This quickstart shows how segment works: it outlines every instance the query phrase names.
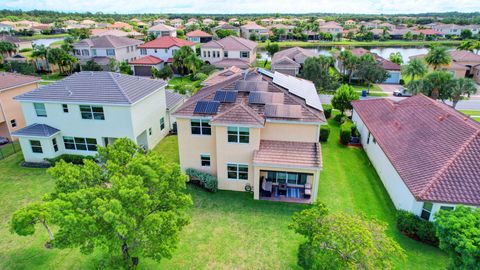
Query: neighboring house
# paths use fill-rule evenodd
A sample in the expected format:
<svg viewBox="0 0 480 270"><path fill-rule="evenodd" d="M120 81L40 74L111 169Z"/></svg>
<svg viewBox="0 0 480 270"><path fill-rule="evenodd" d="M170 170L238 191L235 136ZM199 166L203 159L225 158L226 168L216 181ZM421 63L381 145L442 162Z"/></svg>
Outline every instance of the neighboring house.
<svg viewBox="0 0 480 270"><path fill-rule="evenodd" d="M36 77L23 75L16 73L1 72L0 75L0 137L5 137L12 141L13 139L11 133L26 126L20 103L12 99L16 96L30 91L37 88L40 78Z"/></svg>
<svg viewBox="0 0 480 270"><path fill-rule="evenodd" d="M189 40L196 43L205 43L211 41L213 38L214 37L210 34L200 30L193 30L195 31L188 32L186 35L188 40Z"/></svg>
<svg viewBox="0 0 480 270"><path fill-rule="evenodd" d="M117 61L133 61L139 57L138 46L144 42L142 41L125 37L121 37L106 35L108 36L92 37L94 38L85 39L73 44L73 55L79 59L80 63L83 64L89 60L93 60L107 70L108 66L109 58L113 58Z"/></svg>
<svg viewBox="0 0 480 270"><path fill-rule="evenodd" d="M235 75L243 72L243 70L237 67L233 66L232 67L226 68L222 70L217 71L212 74L205 80L202 83L203 86L207 86L219 83L229 79L230 78Z"/></svg>
<svg viewBox="0 0 480 270"><path fill-rule="evenodd" d="M11 25L0 23L0 33L5 32L9 32L14 28Z"/></svg>
<svg viewBox="0 0 480 270"><path fill-rule="evenodd" d="M319 28L319 32L328 33L333 34L331 35L335 37L338 33L343 33L343 27L338 23L333 21L329 21L329 22L320 23Z"/></svg>
<svg viewBox="0 0 480 270"><path fill-rule="evenodd" d="M186 96L176 93L172 90L167 90L165 91L166 97L166 106L167 110L166 125L173 133L177 133L177 125L176 118L174 114L186 100Z"/></svg>
<svg viewBox="0 0 480 270"><path fill-rule="evenodd" d="M256 22L251 22L240 27L241 32L241 36L246 39L249 39L253 36L251 35L256 36L257 41L258 40L264 40L268 39L269 36L268 29L255 23Z"/></svg>
<svg viewBox="0 0 480 270"><path fill-rule="evenodd" d="M174 28L178 28L182 26L183 24L183 20L179 18L174 19L170 20L170 26L171 24Z"/></svg>
<svg viewBox="0 0 480 270"><path fill-rule="evenodd" d="M355 26L356 25L356 21L350 19L344 22L345 26Z"/></svg>
<svg viewBox="0 0 480 270"><path fill-rule="evenodd" d="M158 24L149 28L147 31L149 35L151 34L156 37L166 37L170 36L171 37L177 37L176 28L163 24Z"/></svg>
<svg viewBox="0 0 480 270"><path fill-rule="evenodd" d="M421 94L396 102L389 99L376 99L352 102L353 108L353 114L352 119L361 135L361 143L371 162L378 174L396 208L409 211L427 220L433 220L434 214L441 209L450 210L459 205L480 206L480 161L478 157L480 153L480 124L467 116L446 105L431 99Z"/></svg>
<svg viewBox="0 0 480 270"><path fill-rule="evenodd" d="M87 20L83 20L79 23L82 25L86 26L90 28L95 28L97 26L97 22L96 22L92 20L86 19Z"/></svg>
<svg viewBox="0 0 480 270"><path fill-rule="evenodd" d="M281 41L289 39L289 38L293 37L293 31L295 27L291 25L277 24L272 25L267 27L272 34L273 29L280 29L284 30L284 34L279 35L279 40Z"/></svg>
<svg viewBox="0 0 480 270"><path fill-rule="evenodd" d="M311 50L306 49L298 47L294 47L292 48L286 49L278 52L274 54L272 58L271 67L272 71L277 71L286 74L294 76L298 75L299 72L306 58L311 57L315 57L317 54Z"/></svg>
<svg viewBox="0 0 480 270"><path fill-rule="evenodd" d="M444 37L448 35L452 35L459 36L464 29L470 29L474 35L479 33L479 30L480 26L476 25L471 25L465 26L453 24L444 24L440 23L433 26L432 25L432 29L440 33Z"/></svg>
<svg viewBox="0 0 480 270"><path fill-rule="evenodd" d="M360 57L365 54L371 54L380 65L387 71L389 76L383 83L399 84L401 79L401 66L390 61L382 57L375 53L371 53L369 50L361 48L355 48L351 50L353 55ZM343 67L343 63L338 57L340 53L335 54L336 61L335 66L337 70L345 75L348 73ZM352 79L356 79L355 75L354 73Z"/></svg>
<svg viewBox="0 0 480 270"><path fill-rule="evenodd" d="M148 150L152 149L169 131L166 121L166 98L165 89L166 83L162 80L154 80L140 77L108 72L95 72L89 71L74 74L62 80L46 85L27 93L15 97L21 104L27 127L16 131L12 135L19 138L23 154L26 162L43 162L45 158L53 158L63 154L90 155L96 155L97 145L105 146L112 143L118 138L126 137Z"/></svg>
<svg viewBox="0 0 480 270"><path fill-rule="evenodd" d="M127 23L123 22L116 22L107 27L107 29L112 30L122 30L126 29L127 30L133 30L133 26Z"/></svg>
<svg viewBox="0 0 480 270"><path fill-rule="evenodd" d="M151 55L147 55L138 59L128 62L131 67L133 71L133 75L138 76L144 76L151 77L152 73L151 69L153 68L157 70L161 70L164 66L164 61L161 59L155 56Z"/></svg>
<svg viewBox="0 0 480 270"><path fill-rule="evenodd" d="M195 52L195 43L190 41L174 37L168 36L160 36L153 40L139 46L140 52L140 56L152 55L162 60L167 63L172 63L174 54L179 49L184 46L190 46Z"/></svg>
<svg viewBox="0 0 480 270"><path fill-rule="evenodd" d="M204 61L214 65L219 68L225 68L235 66L245 69L249 67L256 59L258 43L244 38L232 36L229 36L219 40L214 40L201 45L201 57Z"/></svg>
<svg viewBox="0 0 480 270"><path fill-rule="evenodd" d="M118 30L100 29L93 29L92 28L90 37L106 36L108 35L120 37L128 37L138 39L142 39L146 36L145 35L139 32L135 31L131 31L127 32L122 30Z"/></svg>
<svg viewBox="0 0 480 270"><path fill-rule="evenodd" d="M262 70L234 74L227 80L205 87L194 95L173 114L177 117L180 164L183 170L191 168L215 175L218 180L218 188L224 190L248 191L252 189L254 199L258 199L304 203L312 203L316 201L319 184L319 175L322 165L322 158L319 142L319 127L326 122L320 99L312 82L275 72L275 74Z"/></svg>
<svg viewBox="0 0 480 270"><path fill-rule="evenodd" d="M204 18L206 19L203 19L202 23L205 25L210 25L215 23L215 21L209 18Z"/></svg>
<svg viewBox="0 0 480 270"><path fill-rule="evenodd" d="M229 24L227 23L223 24L219 24L219 26L213 28L213 33L216 33L216 31L221 30L227 30L234 31L238 37L240 34L240 28Z"/></svg>
<svg viewBox="0 0 480 270"><path fill-rule="evenodd" d="M15 45L17 49L17 51L24 49L31 49L32 47L32 42L30 41L22 40L16 37L8 35L0 35L0 41L3 41L11 43Z"/></svg>

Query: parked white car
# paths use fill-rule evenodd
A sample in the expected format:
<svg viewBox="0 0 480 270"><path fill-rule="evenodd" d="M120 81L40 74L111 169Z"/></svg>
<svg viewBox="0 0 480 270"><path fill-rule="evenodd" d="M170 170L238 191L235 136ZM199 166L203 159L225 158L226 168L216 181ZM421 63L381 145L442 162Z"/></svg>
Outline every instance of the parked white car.
<svg viewBox="0 0 480 270"><path fill-rule="evenodd" d="M408 90L407 88L402 87L402 88L395 90L393 93L394 96L403 97L411 97L412 95Z"/></svg>

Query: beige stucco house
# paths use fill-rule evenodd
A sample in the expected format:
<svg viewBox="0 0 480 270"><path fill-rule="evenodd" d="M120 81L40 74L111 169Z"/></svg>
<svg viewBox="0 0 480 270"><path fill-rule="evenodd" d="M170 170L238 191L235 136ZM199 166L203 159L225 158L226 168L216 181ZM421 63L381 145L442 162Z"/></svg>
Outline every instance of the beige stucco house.
<svg viewBox="0 0 480 270"><path fill-rule="evenodd" d="M244 69L249 68L252 63L256 60L258 43L244 38L232 36L229 36L219 40L213 40L201 45L201 54L200 56L202 60L211 64L219 68L228 68L234 66Z"/></svg>
<svg viewBox="0 0 480 270"><path fill-rule="evenodd" d="M325 123L325 118L320 100L313 83L277 72L273 73L261 69L247 71L240 73L232 73L228 78L206 86L182 105L174 114L177 122L180 163L183 170L191 168L215 175L218 179L218 189L239 191L252 190L255 199L304 203L311 203L316 200L320 172L322 165L321 151L319 143L319 129L321 124Z"/></svg>
<svg viewBox="0 0 480 270"><path fill-rule="evenodd" d="M14 100L13 97L30 91L37 88L40 78L36 77L23 75L15 73L8 73L4 72L0 74L0 137L5 137L12 141L11 133L26 126L20 103Z"/></svg>

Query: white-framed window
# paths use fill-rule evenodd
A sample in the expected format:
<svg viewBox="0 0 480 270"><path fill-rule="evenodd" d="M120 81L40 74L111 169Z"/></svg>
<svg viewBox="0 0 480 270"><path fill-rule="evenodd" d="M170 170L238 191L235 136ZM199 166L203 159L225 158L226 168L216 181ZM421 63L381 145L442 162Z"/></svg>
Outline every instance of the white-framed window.
<svg viewBox="0 0 480 270"><path fill-rule="evenodd" d="M290 172L272 171L268 171L267 174L267 178L268 180L274 182L272 183L286 184L284 183L295 185L305 185L307 182L308 176L309 174Z"/></svg>
<svg viewBox="0 0 480 270"><path fill-rule="evenodd" d="M224 57L227 58L228 56L228 51L224 51Z"/></svg>
<svg viewBox="0 0 480 270"><path fill-rule="evenodd" d="M210 154L201 154L200 157L201 166L204 167L210 167L211 165L211 159Z"/></svg>
<svg viewBox="0 0 480 270"><path fill-rule="evenodd" d="M62 104L62 108L64 113L68 113L69 111L68 105L66 104Z"/></svg>
<svg viewBox="0 0 480 270"><path fill-rule="evenodd" d="M10 119L11 126L12 128L17 126L16 119L12 119L11 121Z"/></svg>
<svg viewBox="0 0 480 270"><path fill-rule="evenodd" d="M249 52L247 51L241 51L240 56L242 58L249 58Z"/></svg>
<svg viewBox="0 0 480 270"><path fill-rule="evenodd" d="M33 153L43 153L43 150L41 144L39 140L30 140L31 149Z"/></svg>
<svg viewBox="0 0 480 270"><path fill-rule="evenodd" d="M79 105L82 119L88 119L101 120L105 120L105 118L103 108L102 106L86 105Z"/></svg>
<svg viewBox="0 0 480 270"><path fill-rule="evenodd" d="M92 49L92 55L95 56L97 55L97 53L96 49Z"/></svg>
<svg viewBox="0 0 480 270"><path fill-rule="evenodd" d="M106 55L109 56L114 56L115 54L115 50L113 49L106 49Z"/></svg>
<svg viewBox="0 0 480 270"><path fill-rule="evenodd" d="M163 116L160 120L160 128L162 131L165 127L165 120Z"/></svg>
<svg viewBox="0 0 480 270"><path fill-rule="evenodd" d="M228 138L228 142L233 143L249 143L249 128L243 127L229 127L227 128Z"/></svg>
<svg viewBox="0 0 480 270"><path fill-rule="evenodd" d="M53 138L52 140L52 144L55 152L57 152L59 150L56 138Z"/></svg>
<svg viewBox="0 0 480 270"><path fill-rule="evenodd" d="M206 51L203 51L203 57L206 58L207 56L206 55Z"/></svg>
<svg viewBox="0 0 480 270"><path fill-rule="evenodd" d="M248 165L246 164L231 163L227 163L227 178L230 180L248 180Z"/></svg>
<svg viewBox="0 0 480 270"><path fill-rule="evenodd" d="M63 138L65 149L72 150L92 151L96 151L97 149L97 142L95 138L88 138L74 137L64 136Z"/></svg>
<svg viewBox="0 0 480 270"><path fill-rule="evenodd" d="M211 56L211 52L209 51L207 52L209 59Z"/></svg>
<svg viewBox="0 0 480 270"><path fill-rule="evenodd" d="M431 212L433 207L433 203L429 202L424 202L423 205L421 214L421 218L426 219L424 220L429 220L431 215Z"/></svg>
<svg viewBox="0 0 480 270"><path fill-rule="evenodd" d="M87 49L82 49L82 55L85 56L89 56L89 50Z"/></svg>
<svg viewBox="0 0 480 270"><path fill-rule="evenodd" d="M192 119L191 122L191 133L194 135L211 135L211 128L209 120L205 119Z"/></svg>
<svg viewBox="0 0 480 270"><path fill-rule="evenodd" d="M47 113L45 108L45 104L41 103L33 103L36 114L39 117L47 117Z"/></svg>
<svg viewBox="0 0 480 270"><path fill-rule="evenodd" d="M147 54L147 50L145 48L141 48L140 50L140 54L142 55L146 55Z"/></svg>

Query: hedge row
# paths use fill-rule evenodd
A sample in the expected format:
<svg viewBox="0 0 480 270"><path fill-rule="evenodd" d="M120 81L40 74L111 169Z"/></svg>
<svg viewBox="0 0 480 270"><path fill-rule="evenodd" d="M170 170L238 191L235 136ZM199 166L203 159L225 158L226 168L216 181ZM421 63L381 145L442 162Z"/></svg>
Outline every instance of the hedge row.
<svg viewBox="0 0 480 270"><path fill-rule="evenodd" d="M409 237L420 241L426 243L437 246L439 241L435 233L435 228L433 223L423 219L407 211L402 210L398 210L396 223L398 230L399 230Z"/></svg>
<svg viewBox="0 0 480 270"><path fill-rule="evenodd" d="M320 128L320 138L319 138L321 142L326 142L328 139L330 132L330 127L327 125L322 125Z"/></svg>
<svg viewBox="0 0 480 270"><path fill-rule="evenodd" d="M64 160L65 162L79 165L83 165L84 164L84 160L94 160L96 159L92 156L88 156L69 154L63 154L54 158L44 159L49 162L53 165L55 165L55 163L61 160Z"/></svg>
<svg viewBox="0 0 480 270"><path fill-rule="evenodd" d="M187 170L186 168L186 173L189 177L191 181L197 181L201 187L202 187L207 190L212 192L216 192L218 189L218 181L216 177L210 174L202 172L192 168L188 168Z"/></svg>
<svg viewBox="0 0 480 270"><path fill-rule="evenodd" d="M326 119L329 119L330 118L332 114L332 110L333 108L332 106L328 104L323 104L325 105L322 105Z"/></svg>

